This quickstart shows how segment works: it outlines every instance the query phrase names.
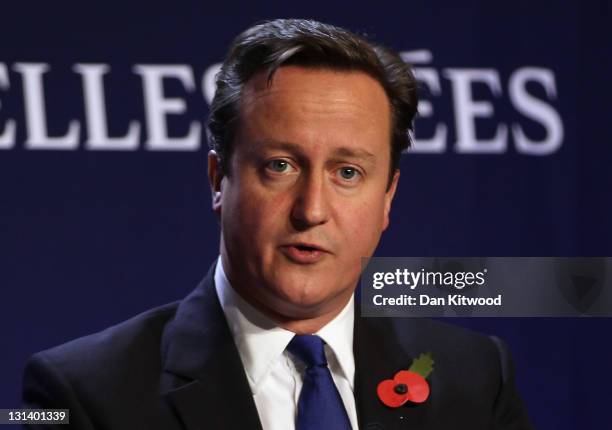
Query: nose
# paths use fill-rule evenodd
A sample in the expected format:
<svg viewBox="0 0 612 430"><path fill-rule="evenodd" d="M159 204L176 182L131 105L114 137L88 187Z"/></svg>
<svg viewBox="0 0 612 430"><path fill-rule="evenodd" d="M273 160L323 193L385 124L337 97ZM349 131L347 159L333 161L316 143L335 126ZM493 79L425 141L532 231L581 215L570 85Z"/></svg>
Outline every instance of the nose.
<svg viewBox="0 0 612 430"><path fill-rule="evenodd" d="M330 208L329 207L329 197L324 178L320 175L312 173L302 178L302 179L296 186L296 194L291 213L291 217L295 228L299 230L303 230L318 225L323 224L328 221Z"/></svg>

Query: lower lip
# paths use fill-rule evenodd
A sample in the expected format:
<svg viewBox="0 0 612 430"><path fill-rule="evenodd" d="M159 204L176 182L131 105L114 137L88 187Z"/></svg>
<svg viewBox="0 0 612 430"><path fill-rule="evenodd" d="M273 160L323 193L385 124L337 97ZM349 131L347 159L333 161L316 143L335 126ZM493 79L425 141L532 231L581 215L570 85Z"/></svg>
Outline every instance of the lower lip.
<svg viewBox="0 0 612 430"><path fill-rule="evenodd" d="M284 254L292 261L299 264L312 264L317 262L321 260L324 256L326 252L319 250L304 250L294 246L285 246L281 248Z"/></svg>

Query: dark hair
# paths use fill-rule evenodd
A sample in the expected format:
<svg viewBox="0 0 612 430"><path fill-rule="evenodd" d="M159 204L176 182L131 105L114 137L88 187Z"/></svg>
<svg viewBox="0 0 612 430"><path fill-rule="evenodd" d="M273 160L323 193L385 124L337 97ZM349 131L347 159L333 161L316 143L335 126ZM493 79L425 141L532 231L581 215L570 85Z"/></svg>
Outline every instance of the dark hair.
<svg viewBox="0 0 612 430"><path fill-rule="evenodd" d="M283 65L298 65L308 67L319 67L343 70L358 70L367 73L381 84L390 100L392 124L390 180L398 167L401 152L411 145L408 130L412 130L412 122L417 109L416 81L409 67L398 54L385 47L371 43L364 38L341 28L311 20L295 19L279 19L254 25L235 38L216 78L216 91L210 110L208 125L209 146L219 155L223 170L228 174L234 134L236 129L241 95L244 84L260 71L267 71L270 85L275 71Z"/></svg>

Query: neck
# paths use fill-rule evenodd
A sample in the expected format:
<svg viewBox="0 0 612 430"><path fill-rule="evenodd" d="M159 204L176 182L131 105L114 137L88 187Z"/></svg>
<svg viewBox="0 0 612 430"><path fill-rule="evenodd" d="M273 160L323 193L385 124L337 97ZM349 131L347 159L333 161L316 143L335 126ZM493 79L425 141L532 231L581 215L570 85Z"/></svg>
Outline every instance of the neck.
<svg viewBox="0 0 612 430"><path fill-rule="evenodd" d="M277 321L278 325L282 328L297 334L313 334L317 332L335 318L344 308L350 299L350 296L341 307L337 308L330 312L310 318L302 319L296 319L284 318L281 316L278 318L271 317Z"/></svg>
<svg viewBox="0 0 612 430"><path fill-rule="evenodd" d="M337 296L333 300L313 309L305 309L295 306L283 307L284 312L279 312L280 307L267 306L265 304L238 288L234 288L232 283L231 287L244 300L260 312L275 322L277 326L297 334L313 334L317 332L341 313L352 297L353 291L349 291L345 294Z"/></svg>

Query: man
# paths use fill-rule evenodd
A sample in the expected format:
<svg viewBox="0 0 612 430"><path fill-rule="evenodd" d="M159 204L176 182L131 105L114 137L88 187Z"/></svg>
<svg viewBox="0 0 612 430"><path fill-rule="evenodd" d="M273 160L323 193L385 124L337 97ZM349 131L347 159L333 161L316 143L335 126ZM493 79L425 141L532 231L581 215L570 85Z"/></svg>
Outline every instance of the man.
<svg viewBox="0 0 612 430"><path fill-rule="evenodd" d="M254 26L237 37L219 74L209 124L211 147L208 162L213 207L221 223L220 257L194 292L182 302L155 309L110 329L33 356L28 365L23 386L26 407L70 408L72 429L336 429L531 428L515 388L509 356L501 341L427 320L362 319L352 297L360 274L360 258L371 256L389 222L389 213L399 178L399 155L409 145L408 132L417 109L416 84L410 71L397 55L339 28L307 20L278 20ZM436 364L429 378L430 396L424 403L408 403L396 408L385 406L376 391L379 383L408 368L414 357L431 350Z"/></svg>

